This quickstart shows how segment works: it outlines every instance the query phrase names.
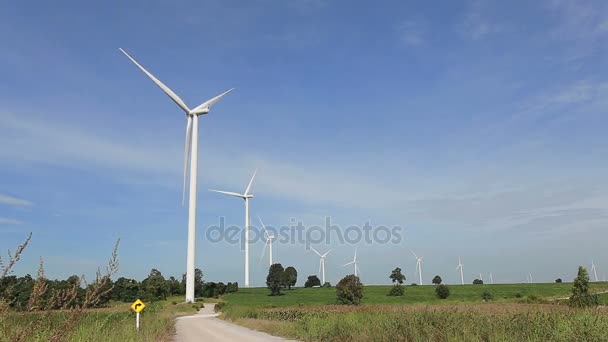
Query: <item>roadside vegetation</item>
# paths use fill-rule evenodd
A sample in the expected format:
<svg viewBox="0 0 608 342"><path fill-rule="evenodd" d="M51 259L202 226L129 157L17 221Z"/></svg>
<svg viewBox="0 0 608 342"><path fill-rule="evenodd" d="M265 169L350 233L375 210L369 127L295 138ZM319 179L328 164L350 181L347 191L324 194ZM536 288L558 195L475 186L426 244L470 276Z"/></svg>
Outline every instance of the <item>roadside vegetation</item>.
<svg viewBox="0 0 608 342"><path fill-rule="evenodd" d="M402 286L405 279L398 268L391 273L392 286L362 286L354 275L347 276L334 288L317 287L313 288L294 288L283 296L269 296L267 290L262 288L242 289L237 293L224 295L221 309L223 318L248 327L284 337L310 341L398 341L510 341L514 340L539 341L604 341L608 328L608 308L602 306L595 308L595 304L608 305L608 293L597 294L608 290L608 282L589 283L586 270L582 269L574 283L512 284L489 285L478 282L474 285L443 285L439 276L435 277L435 285L413 286ZM404 289L403 295L398 294L396 288Z"/></svg>
<svg viewBox="0 0 608 342"><path fill-rule="evenodd" d="M140 282L130 279L120 278L114 282L111 277L119 270L118 253L119 240L115 245L104 272L98 271L94 281L89 282L82 276L72 276L65 280L48 280L45 275L44 263L41 258L35 279L29 275L18 277L11 274L13 269L25 251L31 239L31 234L13 253L9 252L8 259L0 259L0 342L43 341L172 341L174 333L174 317L181 315L195 313L203 304L178 304L183 300L183 296L171 297L172 287L176 293L182 292L182 285L173 278L166 280L158 270L152 270L148 278ZM229 291L238 291L238 284L202 283L202 273L199 269L199 295L218 296ZM135 315L128 306L136 298L144 299L147 305L141 316L141 328L139 332L135 330Z"/></svg>

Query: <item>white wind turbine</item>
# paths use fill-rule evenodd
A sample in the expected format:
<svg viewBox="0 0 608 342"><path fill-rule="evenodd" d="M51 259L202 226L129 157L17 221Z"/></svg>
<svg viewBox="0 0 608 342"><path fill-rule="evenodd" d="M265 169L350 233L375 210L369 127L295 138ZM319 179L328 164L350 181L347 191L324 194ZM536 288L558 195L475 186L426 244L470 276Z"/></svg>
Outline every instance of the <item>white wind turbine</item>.
<svg viewBox="0 0 608 342"><path fill-rule="evenodd" d="M273 262L272 260L273 256L272 251L272 240L275 239L275 236L269 233L261 219L262 218L258 218L265 232L266 238L266 242L264 246L260 260L262 259L265 253L265 250L268 245L269 247L269 266L272 266Z"/></svg>
<svg viewBox="0 0 608 342"><path fill-rule="evenodd" d="M591 271L593 272L596 283L598 280L598 278L596 269L596 265L595 265L593 260L592 261Z"/></svg>
<svg viewBox="0 0 608 342"><path fill-rule="evenodd" d="M461 281L461 285L464 285L463 268L464 265L461 262L461 258L459 255L459 262L457 267L456 270L460 269Z"/></svg>
<svg viewBox="0 0 608 342"><path fill-rule="evenodd" d="M354 256L353 261L347 263L343 265L344 267L352 264L353 266L354 264L354 275L357 276L358 276L357 256L357 249L356 247Z"/></svg>
<svg viewBox="0 0 608 342"><path fill-rule="evenodd" d="M320 258L319 272L321 273L322 277L322 284L320 285L324 285L326 281L325 280L325 258L327 255L332 250L329 250L325 253L324 254L320 254L317 250L312 247L311 248Z"/></svg>
<svg viewBox="0 0 608 342"><path fill-rule="evenodd" d="M249 281L249 199L254 197L250 192L253 181L258 169L256 169L253 174L244 193L240 194L235 192L231 192L218 190L209 189L209 191L220 193L244 199L245 209L245 287L249 287L250 282Z"/></svg>
<svg viewBox="0 0 608 342"><path fill-rule="evenodd" d="M491 272L489 274L490 284L494 284L493 276Z"/></svg>
<svg viewBox="0 0 608 342"><path fill-rule="evenodd" d="M529 283L531 284L533 283L533 279L531 273L529 273L527 277Z"/></svg>
<svg viewBox="0 0 608 342"><path fill-rule="evenodd" d="M422 264L423 258L416 255L413 250L410 249L411 252L415 257L417 261L416 266L416 272L418 272L419 276L419 284L422 285Z"/></svg>
<svg viewBox="0 0 608 342"><path fill-rule="evenodd" d="M186 127L185 150L182 197L182 206L185 202L186 186L188 171L188 164L190 165L189 194L188 227L187 257L186 278L186 291L185 298L186 302L194 303L195 247L195 238L197 199L197 187L198 145L198 116L208 114L212 106L216 103L223 97L235 88L230 89L220 95L216 96L194 108L190 109L178 95L149 72L124 50L122 48L118 49L125 55L145 74L176 104L186 113L187 124Z"/></svg>
<svg viewBox="0 0 608 342"><path fill-rule="evenodd" d="M479 279L483 282L483 278L481 272L479 275Z"/></svg>

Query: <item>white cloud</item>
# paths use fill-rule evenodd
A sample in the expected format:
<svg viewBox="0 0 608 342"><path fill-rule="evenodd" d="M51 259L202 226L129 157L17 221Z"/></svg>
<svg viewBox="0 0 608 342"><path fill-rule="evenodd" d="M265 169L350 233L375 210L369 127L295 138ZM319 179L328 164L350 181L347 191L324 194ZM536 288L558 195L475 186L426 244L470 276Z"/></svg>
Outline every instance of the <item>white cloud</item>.
<svg viewBox="0 0 608 342"><path fill-rule="evenodd" d="M4 224L9 225L19 225L23 224L23 222L15 219L8 218L4 218L0 217L0 225Z"/></svg>
<svg viewBox="0 0 608 342"><path fill-rule="evenodd" d="M0 194L0 203L2 204L6 204L16 206L28 206L32 204L30 201L6 195Z"/></svg>
<svg viewBox="0 0 608 342"><path fill-rule="evenodd" d="M503 32L505 30L504 25L497 22L496 18L490 18L486 11L486 4L487 3L477 0L471 2L464 17L463 21L458 29L464 36L470 39L477 40L482 39L489 35Z"/></svg>
<svg viewBox="0 0 608 342"><path fill-rule="evenodd" d="M424 43L424 31L423 26L420 21L414 20L407 20L396 27L396 31L398 35L400 40L404 43L409 46L415 46L420 45Z"/></svg>

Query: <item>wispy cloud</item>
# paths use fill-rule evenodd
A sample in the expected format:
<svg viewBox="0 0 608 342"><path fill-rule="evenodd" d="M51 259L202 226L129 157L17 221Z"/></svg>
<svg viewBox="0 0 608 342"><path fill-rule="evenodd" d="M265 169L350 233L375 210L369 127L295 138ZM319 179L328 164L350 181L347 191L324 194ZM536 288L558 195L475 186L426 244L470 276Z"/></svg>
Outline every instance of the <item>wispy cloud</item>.
<svg viewBox="0 0 608 342"><path fill-rule="evenodd" d="M1 224L12 225L20 225L24 223L22 221L10 218L4 218L0 217L0 226Z"/></svg>
<svg viewBox="0 0 608 342"><path fill-rule="evenodd" d="M401 42L409 46L416 46L420 45L424 43L424 37L425 31L423 26L420 20L416 20L410 19L399 24L395 29L399 39Z"/></svg>
<svg viewBox="0 0 608 342"><path fill-rule="evenodd" d="M30 201L6 195L0 194L0 203L2 204L6 204L16 206L29 206L33 204Z"/></svg>
<svg viewBox="0 0 608 342"><path fill-rule="evenodd" d="M498 22L496 18L490 17L487 13L487 3L479 0L470 1L468 8L460 25L457 30L464 36L470 39L477 40L482 39L490 35L503 32L505 28L504 24Z"/></svg>

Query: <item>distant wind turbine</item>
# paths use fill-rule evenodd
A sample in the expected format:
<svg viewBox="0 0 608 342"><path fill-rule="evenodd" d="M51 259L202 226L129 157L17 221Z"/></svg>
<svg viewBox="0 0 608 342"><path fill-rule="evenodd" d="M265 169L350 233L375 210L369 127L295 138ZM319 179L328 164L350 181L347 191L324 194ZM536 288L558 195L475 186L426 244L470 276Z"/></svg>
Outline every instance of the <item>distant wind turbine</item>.
<svg viewBox="0 0 608 342"><path fill-rule="evenodd" d="M591 271L593 272L596 283L598 281L597 270L596 271L596 266L593 260L592 259L592 264Z"/></svg>
<svg viewBox="0 0 608 342"><path fill-rule="evenodd" d="M354 256L353 261L347 263L342 266L354 265L354 275L357 276L358 276L357 256L357 249L356 247Z"/></svg>
<svg viewBox="0 0 608 342"><path fill-rule="evenodd" d="M266 242L264 246L260 260L262 259L265 253L265 250L268 245L269 247L269 266L272 266L273 262L272 244L272 240L275 239L275 236L269 233L261 219L262 218L258 218L264 230L266 237Z"/></svg>
<svg viewBox="0 0 608 342"><path fill-rule="evenodd" d="M461 258L459 255L459 260L458 265L456 269L456 270L460 269L461 281L461 285L464 285L463 267L464 266L461 262Z"/></svg>
<svg viewBox="0 0 608 342"><path fill-rule="evenodd" d="M254 197L250 192L253 181L258 170L255 170L243 194L232 192L217 190L209 189L209 191L220 193L227 195L236 197L240 198L244 200L245 208L245 287L249 287L250 282L249 281L249 199Z"/></svg>
<svg viewBox="0 0 608 342"><path fill-rule="evenodd" d="M188 163L190 166L189 195L187 253L186 282L186 286L185 301L191 303L195 302L194 289L195 263L195 237L197 200L198 156L198 116L208 114L212 106L235 88L230 89L221 94L216 96L194 108L190 109L180 97L148 71L124 50L122 48L118 49L128 58L145 74L176 104L186 113L187 124L186 129L185 150L183 180L182 197L182 206L185 202L186 187L188 172Z"/></svg>
<svg viewBox="0 0 608 342"><path fill-rule="evenodd" d="M413 250L410 249L411 252L415 257L417 261L416 264L416 272L418 272L419 276L419 284L422 285L422 264L423 258L416 255Z"/></svg>
<svg viewBox="0 0 608 342"><path fill-rule="evenodd" d="M325 257L329 254L331 250L329 250L325 253L324 254L320 254L317 250L312 247L310 248L320 257L319 272L321 273L322 277L322 284L320 285L324 285L326 281L325 280Z"/></svg>
<svg viewBox="0 0 608 342"><path fill-rule="evenodd" d="M493 276L492 273L489 273L490 284L494 284Z"/></svg>
<svg viewBox="0 0 608 342"><path fill-rule="evenodd" d="M531 273L529 273L527 278L528 278L529 283L531 284L533 283L533 279Z"/></svg>
<svg viewBox="0 0 608 342"><path fill-rule="evenodd" d="M481 272L479 275L479 279L483 282L483 278Z"/></svg>

